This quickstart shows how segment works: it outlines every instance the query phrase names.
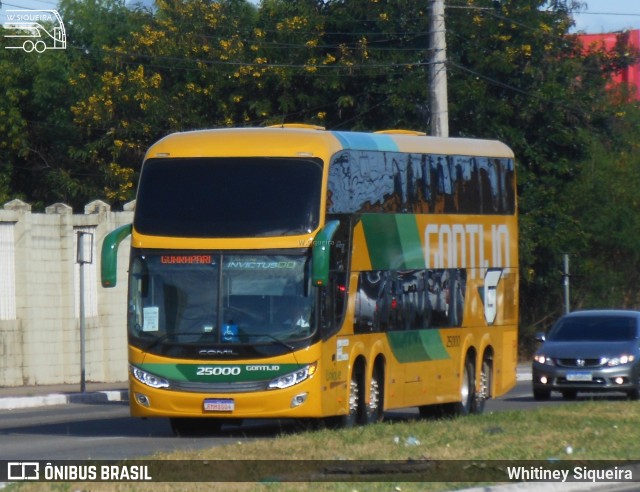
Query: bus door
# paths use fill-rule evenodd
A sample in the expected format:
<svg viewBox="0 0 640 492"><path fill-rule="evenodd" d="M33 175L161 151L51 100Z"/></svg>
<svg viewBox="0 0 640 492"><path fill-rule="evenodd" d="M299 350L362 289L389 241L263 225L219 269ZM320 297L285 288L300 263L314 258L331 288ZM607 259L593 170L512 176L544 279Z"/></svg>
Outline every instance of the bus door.
<svg viewBox="0 0 640 492"><path fill-rule="evenodd" d="M322 376L324 383L323 409L325 414L336 414L343 405L346 385L349 380L349 366L351 337L352 331L346 328L345 321L349 286L348 281L349 220L330 221L316 238L313 245L313 280L318 298L317 322L322 334L322 342L324 346L322 353ZM319 263L325 264L321 269Z"/></svg>

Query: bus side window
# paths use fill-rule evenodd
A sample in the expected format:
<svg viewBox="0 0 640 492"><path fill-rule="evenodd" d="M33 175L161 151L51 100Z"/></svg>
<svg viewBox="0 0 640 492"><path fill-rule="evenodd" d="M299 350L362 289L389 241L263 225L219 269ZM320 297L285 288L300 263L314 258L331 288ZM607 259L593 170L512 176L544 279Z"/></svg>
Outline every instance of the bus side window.
<svg viewBox="0 0 640 492"><path fill-rule="evenodd" d="M380 272L360 272L358 278L357 292L356 294L354 320L354 333L367 333L379 331L379 323L377 318L378 304L378 285L381 279Z"/></svg>

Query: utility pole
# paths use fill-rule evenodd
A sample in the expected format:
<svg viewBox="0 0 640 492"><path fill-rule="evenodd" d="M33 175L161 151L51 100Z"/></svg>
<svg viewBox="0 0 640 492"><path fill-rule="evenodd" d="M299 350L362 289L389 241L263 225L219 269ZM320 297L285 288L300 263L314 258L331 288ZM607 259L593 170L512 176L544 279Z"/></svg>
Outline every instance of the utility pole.
<svg viewBox="0 0 640 492"><path fill-rule="evenodd" d="M449 137L447 81L446 60L445 17L445 9L444 0L430 0L431 6L429 25L429 49L430 53L429 72L430 113L431 125L431 135L445 137Z"/></svg>
<svg viewBox="0 0 640 492"><path fill-rule="evenodd" d="M568 314L570 311L570 291L569 293L570 285L569 260L569 255L564 253L563 258L564 267L563 278L564 290L565 310L565 314Z"/></svg>

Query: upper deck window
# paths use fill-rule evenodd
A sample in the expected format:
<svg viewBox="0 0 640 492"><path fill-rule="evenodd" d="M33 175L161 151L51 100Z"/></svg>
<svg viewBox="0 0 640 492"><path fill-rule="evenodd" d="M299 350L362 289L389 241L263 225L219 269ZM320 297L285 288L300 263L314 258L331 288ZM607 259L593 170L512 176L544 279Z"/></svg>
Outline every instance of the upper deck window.
<svg viewBox="0 0 640 492"><path fill-rule="evenodd" d="M345 150L334 155L329 173L329 191L327 205L327 213L361 213L384 212L409 213L486 214L515 214L515 177L513 160L507 158L430 154L417 154L394 152Z"/></svg>
<svg viewBox="0 0 640 492"><path fill-rule="evenodd" d="M141 234L181 237L208 238L241 237L260 237L303 234L313 231L318 226L322 177L322 163L316 159L254 157L256 158L163 158L147 160L143 167L137 196L134 226Z"/></svg>

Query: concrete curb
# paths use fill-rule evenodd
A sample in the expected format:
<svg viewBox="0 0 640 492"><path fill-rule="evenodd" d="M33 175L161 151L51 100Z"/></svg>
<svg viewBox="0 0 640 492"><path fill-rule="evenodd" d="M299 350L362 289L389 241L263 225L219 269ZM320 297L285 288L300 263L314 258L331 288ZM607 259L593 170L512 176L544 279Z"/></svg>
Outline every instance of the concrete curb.
<svg viewBox="0 0 640 492"><path fill-rule="evenodd" d="M52 394L33 396L9 397L0 398L0 410L9 410L25 408L32 408L55 405L76 404L93 404L113 402L128 401L128 390L110 390L108 391L102 391L79 393Z"/></svg>

